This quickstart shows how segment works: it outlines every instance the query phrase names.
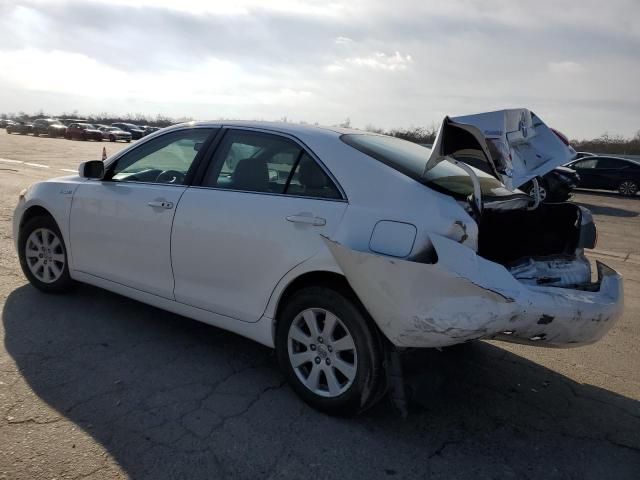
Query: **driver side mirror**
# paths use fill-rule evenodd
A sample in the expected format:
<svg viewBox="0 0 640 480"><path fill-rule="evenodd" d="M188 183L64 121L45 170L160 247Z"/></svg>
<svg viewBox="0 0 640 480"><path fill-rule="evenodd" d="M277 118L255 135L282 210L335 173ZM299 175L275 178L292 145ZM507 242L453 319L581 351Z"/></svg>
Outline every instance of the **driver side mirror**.
<svg viewBox="0 0 640 480"><path fill-rule="evenodd" d="M79 172L79 176L83 178L101 180L104 176L104 162L97 160L93 160L91 161L87 161L80 164L78 172Z"/></svg>

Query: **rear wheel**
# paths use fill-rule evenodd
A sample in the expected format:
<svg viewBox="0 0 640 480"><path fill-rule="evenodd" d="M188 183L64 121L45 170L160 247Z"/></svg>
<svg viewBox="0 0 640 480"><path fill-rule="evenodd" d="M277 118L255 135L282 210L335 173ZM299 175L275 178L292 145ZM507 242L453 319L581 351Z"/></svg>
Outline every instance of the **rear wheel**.
<svg viewBox="0 0 640 480"><path fill-rule="evenodd" d="M37 130L33 132L33 136L36 137L40 136L39 135L39 133Z"/></svg>
<svg viewBox="0 0 640 480"><path fill-rule="evenodd" d="M115 136L111 135L109 137L110 142L115 142L116 140Z"/></svg>
<svg viewBox="0 0 640 480"><path fill-rule="evenodd" d="M635 181L631 180L626 180L620 183L618 190L621 194L627 196L635 196L638 191L638 185Z"/></svg>
<svg viewBox="0 0 640 480"><path fill-rule="evenodd" d="M30 283L40 290L49 293L61 293L69 290L73 283L68 271L68 258L62 235L55 221L49 216L33 217L27 221L20 231L19 238L19 258L22 270Z"/></svg>
<svg viewBox="0 0 640 480"><path fill-rule="evenodd" d="M371 406L379 397L378 393L383 381L382 351L376 330L370 327L366 315L353 299L341 292L327 287L308 287L298 291L291 296L279 316L276 337L276 349L279 362L290 385L303 400L316 409L330 414L341 415L355 414Z"/></svg>

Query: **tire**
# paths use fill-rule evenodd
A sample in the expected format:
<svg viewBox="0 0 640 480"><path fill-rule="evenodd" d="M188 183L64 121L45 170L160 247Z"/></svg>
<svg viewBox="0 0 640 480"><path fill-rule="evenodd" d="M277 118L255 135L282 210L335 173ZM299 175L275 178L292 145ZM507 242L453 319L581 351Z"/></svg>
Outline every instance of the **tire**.
<svg viewBox="0 0 640 480"><path fill-rule="evenodd" d="M109 141L111 142L115 142L116 140L114 136L112 135L109 136Z"/></svg>
<svg viewBox="0 0 640 480"><path fill-rule="evenodd" d="M85 134L81 134L83 135L81 137L82 141L87 141L87 138Z"/></svg>
<svg viewBox="0 0 640 480"><path fill-rule="evenodd" d="M71 135L66 133L65 132L64 137L65 139L70 140L72 139Z"/></svg>
<svg viewBox="0 0 640 480"><path fill-rule="evenodd" d="M625 180L620 183L618 189L619 193L625 196L635 196L638 191L638 184L633 180Z"/></svg>
<svg viewBox="0 0 640 480"><path fill-rule="evenodd" d="M127 139L126 142L129 143L131 142L131 139Z"/></svg>
<svg viewBox="0 0 640 480"><path fill-rule="evenodd" d="M539 178L538 182L540 197L540 202L542 203L551 201L552 197L548 187L545 181ZM533 197L534 193L534 186L532 181L531 184L528 188L526 193Z"/></svg>
<svg viewBox="0 0 640 480"><path fill-rule="evenodd" d="M39 136L39 132L38 131L34 131L33 134L34 137L38 137Z"/></svg>
<svg viewBox="0 0 640 480"><path fill-rule="evenodd" d="M69 275L67 250L63 238L55 221L49 216L39 216L28 220L19 231L18 249L20 264L24 274L33 286L46 293L63 293L69 291L73 285L73 281Z"/></svg>
<svg viewBox="0 0 640 480"><path fill-rule="evenodd" d="M291 295L279 315L276 333L276 352L279 363L289 384L298 395L313 408L332 415L353 415L370 407L382 396L378 394L384 383L383 347L377 332L364 309L346 293L324 286L304 287ZM335 316L333 332L325 331L329 326L325 322L329 315ZM294 367L293 355L300 355L300 363ZM316 324L316 331L312 330L312 324Z"/></svg>

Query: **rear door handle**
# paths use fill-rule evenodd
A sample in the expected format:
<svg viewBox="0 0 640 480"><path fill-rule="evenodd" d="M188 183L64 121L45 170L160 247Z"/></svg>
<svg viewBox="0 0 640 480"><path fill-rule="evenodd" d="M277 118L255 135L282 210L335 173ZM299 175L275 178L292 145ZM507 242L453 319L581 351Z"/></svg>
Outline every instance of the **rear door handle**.
<svg viewBox="0 0 640 480"><path fill-rule="evenodd" d="M298 223L310 225L315 226L322 226L326 225L326 219L319 217L313 216L310 214L304 215L306 214L299 214L297 215L293 215L285 217L287 221L294 223Z"/></svg>
<svg viewBox="0 0 640 480"><path fill-rule="evenodd" d="M147 204L151 207L157 208L172 209L173 207L173 202L163 201L151 201Z"/></svg>

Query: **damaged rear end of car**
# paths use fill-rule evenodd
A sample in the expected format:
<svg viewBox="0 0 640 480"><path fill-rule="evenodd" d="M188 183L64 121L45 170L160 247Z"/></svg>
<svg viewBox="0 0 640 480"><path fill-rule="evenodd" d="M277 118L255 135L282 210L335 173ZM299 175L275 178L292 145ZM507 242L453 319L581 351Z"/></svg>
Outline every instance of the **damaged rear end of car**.
<svg viewBox="0 0 640 480"><path fill-rule="evenodd" d="M595 273L583 250L595 248L597 235L590 211L571 203L544 203L519 191L516 187L570 160L576 153L534 114L526 109L515 109L444 120L431 151L425 149L424 167L419 176L415 167L393 159L390 145L376 146L382 141L347 135L343 141L409 175L426 187L453 197L474 221L472 226L458 222L460 231L456 235L428 232L428 243L420 255L402 258L354 250L327 238L325 243L356 294L386 337L397 347L443 347L479 339L496 339L545 347L573 347L592 343L603 337L620 317L623 307L622 278L616 271L597 261ZM484 171L473 168L459 159L465 155L487 163Z"/></svg>

